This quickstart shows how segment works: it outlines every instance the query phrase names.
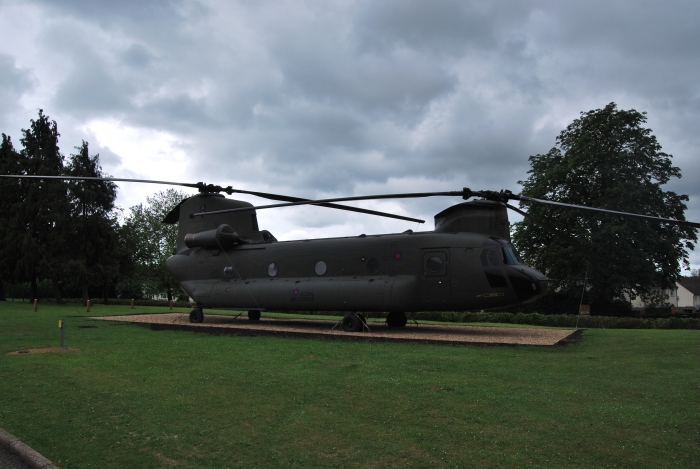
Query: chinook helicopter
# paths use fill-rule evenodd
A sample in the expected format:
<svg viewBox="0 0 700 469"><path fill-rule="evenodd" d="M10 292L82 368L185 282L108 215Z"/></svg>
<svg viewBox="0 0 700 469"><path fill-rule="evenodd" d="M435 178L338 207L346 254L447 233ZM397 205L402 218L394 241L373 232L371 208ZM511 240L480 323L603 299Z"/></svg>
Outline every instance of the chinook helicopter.
<svg viewBox="0 0 700 469"><path fill-rule="evenodd" d="M548 280L544 274L524 264L510 240L509 208L524 216L530 215L507 202L517 200L645 219L698 228L698 223L569 204L517 195L509 191L475 191L465 188L460 191L395 194L310 200L281 195L248 191L202 183L196 184L134 179L55 176L24 176L2 175L8 177L153 183L197 188L199 193L183 200L168 213L162 223L179 225L175 253L166 262L167 269L196 304L188 316L191 323L202 323L206 308L247 310L249 320L260 320L262 310L291 311L330 310L347 312L340 324L344 331L355 332L364 330L366 321L360 311L387 312L386 323L388 327L404 327L407 323L407 313L418 311L454 311L501 308L530 302L542 296L548 290ZM456 196L467 200L436 213L434 231L330 238L279 242L270 231L259 229L256 210L302 205L314 205L418 222L423 220L338 204L351 201L427 197ZM258 206L226 197L220 193L241 193L284 202L278 204ZM581 246L576 241L567 238L568 242Z"/></svg>

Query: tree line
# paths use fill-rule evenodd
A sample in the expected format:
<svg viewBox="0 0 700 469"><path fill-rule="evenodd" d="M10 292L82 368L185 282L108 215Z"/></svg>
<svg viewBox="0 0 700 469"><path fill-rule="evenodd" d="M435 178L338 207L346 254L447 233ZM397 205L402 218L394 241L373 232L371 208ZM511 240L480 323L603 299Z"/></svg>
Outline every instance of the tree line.
<svg viewBox="0 0 700 469"><path fill-rule="evenodd" d="M179 289L163 263L175 249L177 226L161 224L163 217L187 195L172 189L147 198L146 203L131 207L125 216L115 205L116 185L106 181L69 181L57 179L0 179L0 297L4 298L4 283L27 286L29 298L38 298L38 283L49 284L57 302L64 296L82 297L85 302L96 291L107 301L109 297L138 298L148 295L166 294L170 300ZM630 300L639 297L653 305L663 301L663 290L673 288L681 273L681 266L689 267L688 253L697 241L696 229L663 223L522 202L530 216L513 226L512 239L527 264L549 276L551 289L540 301L518 308L524 312L572 313L581 302L591 304L595 314L620 314L630 310ZM683 220L688 196L663 189L663 185L682 174L672 163L672 156L664 152L650 129L645 127L646 115L635 110L619 110L614 102L600 109L585 112L558 135L555 146L547 153L531 156L527 180L518 182L523 186L523 194L534 198ZM21 149L15 149L9 136L3 134L0 149L0 174L104 177L98 155L90 155L88 143L83 141L67 159L59 152L57 124L39 110L38 118L22 131Z"/></svg>
<svg viewBox="0 0 700 469"><path fill-rule="evenodd" d="M118 189L113 182L26 178L0 178L0 299L5 300L5 290L20 291L31 299L40 297L39 286L49 284L54 298L60 303L65 297L80 298L85 302L91 297L102 297L106 303L110 297L141 298L145 296L167 294L169 300L178 291L177 284L164 267L164 260L172 253L175 246L177 227L160 223L166 212L188 195L171 189L148 198L146 203L131 207L126 215L115 204ZM22 133L20 149L16 149L10 137L3 133L0 148L0 174L90 177L109 177L102 170L98 154L90 155L88 142L84 141L66 158L60 151L58 125L39 109L38 115Z"/></svg>

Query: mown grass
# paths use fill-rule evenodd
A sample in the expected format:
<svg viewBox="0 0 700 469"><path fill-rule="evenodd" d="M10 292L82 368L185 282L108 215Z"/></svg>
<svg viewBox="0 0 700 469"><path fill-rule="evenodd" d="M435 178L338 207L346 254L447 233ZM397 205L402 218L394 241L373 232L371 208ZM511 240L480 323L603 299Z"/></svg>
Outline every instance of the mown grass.
<svg viewBox="0 0 700 469"><path fill-rule="evenodd" d="M447 346L211 335L191 332L154 331L135 325L91 320L79 305L42 305L34 314L29 303L0 303L0 425L64 468L235 467L649 467L700 467L700 332L692 330L586 330L580 342L560 348ZM58 345L57 319L67 319L66 345L81 349L75 352L11 355L6 352ZM90 315L133 313L128 307L95 305ZM135 312L163 311L159 308L138 307Z"/></svg>

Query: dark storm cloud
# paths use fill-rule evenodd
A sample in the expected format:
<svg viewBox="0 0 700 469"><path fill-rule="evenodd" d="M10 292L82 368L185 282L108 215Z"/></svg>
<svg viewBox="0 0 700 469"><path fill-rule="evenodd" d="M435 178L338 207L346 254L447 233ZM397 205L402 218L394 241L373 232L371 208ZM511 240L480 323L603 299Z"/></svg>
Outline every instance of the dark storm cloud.
<svg viewBox="0 0 700 469"><path fill-rule="evenodd" d="M35 84L35 80L31 71L22 67L17 67L13 57L6 54L0 53L0 104L0 123L4 124L3 129L0 131L10 135L14 129L6 124L11 124L14 113L22 107L20 101L23 95L31 91Z"/></svg>
<svg viewBox="0 0 700 469"><path fill-rule="evenodd" d="M123 25L125 21L134 24L144 24L156 28L160 25L168 26L173 22L184 21L182 6L186 2L174 0L102 0L98 2L87 0L40 0L36 3L42 3L48 10L64 15L79 18L105 26ZM201 8L200 3L194 2L197 10ZM192 8L188 13L193 13Z"/></svg>
<svg viewBox="0 0 700 469"><path fill-rule="evenodd" d="M144 69L149 67L153 62L155 58L154 56L147 48L140 44L131 44L121 53L122 57L123 63L134 69Z"/></svg>
<svg viewBox="0 0 700 469"><path fill-rule="evenodd" d="M80 64L75 66L58 88L54 102L58 109L65 110L88 117L92 115L96 109L110 112L126 111L129 107L128 93L131 87L122 83L118 83L100 61L90 58L85 54Z"/></svg>
<svg viewBox="0 0 700 469"><path fill-rule="evenodd" d="M3 94L3 104L8 99L16 99L31 89L34 83L30 70L23 68L17 68L14 58L5 54L0 54L0 90Z"/></svg>
<svg viewBox="0 0 700 469"><path fill-rule="evenodd" d="M416 0L407 1L399 0L392 0L373 4L368 4L357 17L355 24L357 40L360 48L386 50L401 47L425 51L439 56L444 54L459 55L467 48L490 49L497 47L500 41L498 28L504 23L510 22L527 12L526 2L485 2L450 0L427 2Z"/></svg>

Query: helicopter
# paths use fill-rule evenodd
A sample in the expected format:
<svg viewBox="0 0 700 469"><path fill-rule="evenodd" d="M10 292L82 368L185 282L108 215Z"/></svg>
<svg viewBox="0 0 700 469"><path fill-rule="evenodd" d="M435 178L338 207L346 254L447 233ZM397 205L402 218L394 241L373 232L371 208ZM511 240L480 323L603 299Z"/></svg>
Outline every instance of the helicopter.
<svg viewBox="0 0 700 469"><path fill-rule="evenodd" d="M177 244L173 255L166 260L166 268L196 304L188 316L191 323L203 323L205 308L247 310L249 320L259 321L262 311L346 311L340 325L345 332L358 332L366 329L366 320L360 312L387 312L386 325L393 328L406 326L409 313L419 311L453 311L493 309L519 305L536 300L547 292L550 285L546 275L524 264L510 240L509 208L524 216L530 215L507 202L517 200L645 219L700 228L700 223L563 203L515 194L510 191L473 191L467 188L457 191L373 195L315 200L224 187L200 182L196 184L135 179L57 176L1 175L5 177L23 177L151 183L198 188L198 194L184 199L167 214L162 223L178 225ZM429 197L456 196L466 200L436 214L434 231L370 235L279 242L270 231L258 228L257 210L304 205L314 205L418 222L423 220L339 204L350 201ZM282 202L277 204L256 206L244 201L227 198L222 194L240 193ZM566 238L572 244L581 246L575 240Z"/></svg>

